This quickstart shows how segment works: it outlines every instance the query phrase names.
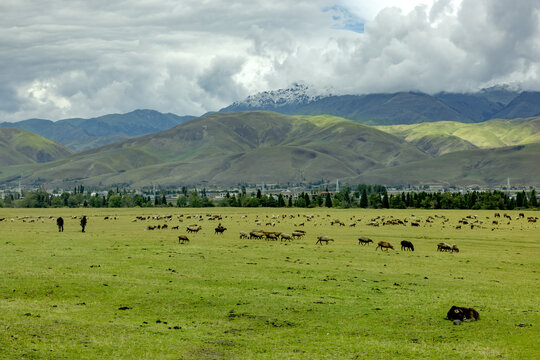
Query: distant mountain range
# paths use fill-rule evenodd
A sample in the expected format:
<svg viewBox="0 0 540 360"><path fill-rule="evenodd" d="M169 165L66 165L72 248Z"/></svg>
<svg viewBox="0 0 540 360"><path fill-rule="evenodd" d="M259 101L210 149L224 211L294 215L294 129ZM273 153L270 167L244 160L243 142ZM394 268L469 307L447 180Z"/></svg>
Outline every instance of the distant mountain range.
<svg viewBox="0 0 540 360"><path fill-rule="evenodd" d="M507 119L540 116L540 92L519 92L503 87L497 87L483 90L476 93L461 94L457 93L440 93L433 95L416 92L404 92L385 94L347 95L332 95L328 93L318 95L306 85L295 84L292 88L263 92L249 97L220 110L220 112L231 112L261 110L272 111L284 114L295 115L319 115L324 114L342 117L371 125L381 125L414 124L424 122L447 121L453 121L465 123L475 123L497 118Z"/></svg>
<svg viewBox="0 0 540 360"><path fill-rule="evenodd" d="M105 145L118 141L164 130L195 118L191 116L179 116L171 113L165 114L152 110L136 110L125 114L111 114L89 119L75 118L56 121L37 119L31 119L13 123L7 122L0 123L0 127L9 128L17 128L30 131L57 142L75 151L80 151Z"/></svg>
<svg viewBox="0 0 540 360"><path fill-rule="evenodd" d="M318 92L304 84L295 84L290 88L255 94L216 113L211 113L199 118L160 113L152 110L138 110L125 114L112 114L90 119L69 119L57 121L31 119L14 123L0 123L0 184L12 184L19 181L36 185L46 183L53 187L80 184L99 186L133 186L195 184L234 185L240 183L290 183L327 181L376 182L384 184L414 184L433 183L463 185L500 185L509 177L524 185L540 185L540 167L535 165L540 157L540 92L519 92L506 87L489 88L472 94L442 93L431 95L416 92L358 95L333 95L331 91Z"/></svg>
<svg viewBox="0 0 540 360"><path fill-rule="evenodd" d="M330 181L380 183L389 185L398 184L502 185L509 176L514 184L540 185L540 167L534 166L540 157L540 145L535 143L516 146L505 146L538 141L538 118L510 120L495 120L477 124L461 124L467 128L459 131L459 123L440 123L390 127L386 130L397 136L357 122L327 115L313 116L290 116L264 111L248 111L237 113L213 113L166 130L69 155L53 162L3 167L0 174L0 184L15 184L20 179L26 184L46 184L50 187L63 187L81 184L92 186L150 186L155 183L164 186L195 185L236 185L240 183L288 183ZM430 145L426 147L426 141L415 141L429 136ZM479 149L493 144L500 147L496 149Z"/></svg>

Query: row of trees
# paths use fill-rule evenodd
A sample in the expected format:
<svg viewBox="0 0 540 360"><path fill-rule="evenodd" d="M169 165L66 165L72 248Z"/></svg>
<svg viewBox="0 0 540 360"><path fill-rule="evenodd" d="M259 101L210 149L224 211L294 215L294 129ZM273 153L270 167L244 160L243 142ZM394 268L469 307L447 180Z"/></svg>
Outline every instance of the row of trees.
<svg viewBox="0 0 540 360"><path fill-rule="evenodd" d="M227 193L224 199L217 201L210 200L205 189L201 191L193 190L189 191L185 188L175 194L177 198L175 203L168 201L165 190L155 196L146 195L117 189L102 195L85 192L82 186L70 193L50 194L42 190L24 192L22 197L17 193L8 193L6 197L0 201L0 207L19 207L28 208L91 207L98 208L109 207L113 208L128 207L210 207L214 206L235 207L289 207L308 208L317 207L340 208L396 208L400 209L411 208L438 209L490 209L509 210L521 208L534 208L538 206L535 189L529 192L522 191L511 197L504 192L498 191L474 192L463 194L459 192L450 193L404 192L397 194L389 194L384 186L378 185L358 185L353 189L346 185L338 192L333 193L326 191L311 193L304 192L294 197L281 194L277 195L262 194L258 189L256 193L248 194L244 190L237 194Z"/></svg>

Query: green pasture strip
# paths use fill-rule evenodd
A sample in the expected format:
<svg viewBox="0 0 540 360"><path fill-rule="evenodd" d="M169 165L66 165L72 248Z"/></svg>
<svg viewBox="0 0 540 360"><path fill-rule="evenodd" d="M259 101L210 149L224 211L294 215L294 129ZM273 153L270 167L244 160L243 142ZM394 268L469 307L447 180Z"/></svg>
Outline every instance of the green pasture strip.
<svg viewBox="0 0 540 360"><path fill-rule="evenodd" d="M300 209L245 209L223 208L201 209L0 209L0 256L0 359L89 359L104 358L127 359L444 359L535 359L539 357L540 240L538 227L512 211L510 224L492 225L494 211L355 210ZM296 229L306 230L306 237L289 242L239 239L239 232L257 229L290 233ZM480 321L457 325L443 319L452 305L472 307L480 312ZM367 226L372 218L381 223L383 218L409 219L406 225ZM459 219L476 214L477 227L456 229ZM442 241L459 246L460 253L438 252L436 244ZM379 240L392 242L395 251L375 250ZM85 215L89 218L86 233L81 233L77 216ZM400 240L413 241L415 252L401 251ZM314 245L320 234L336 239L328 245ZM136 216L172 215L172 219L137 220ZM63 215L65 232L59 234L54 217ZM369 236L375 243L367 246L358 245L358 236ZM201 224L200 233L188 234L186 228L190 224ZM213 234L218 222L228 228L222 236ZM190 244L178 245L178 234L188 235ZM166 230L147 230L148 225L166 225ZM221 220L208 220L207 214L221 214ZM335 219L341 220L346 226L329 225ZM421 227L411 227L411 218L420 222ZM447 218L436 217L431 224L425 221L435 214ZM526 216L537 216L538 212L526 212Z"/></svg>

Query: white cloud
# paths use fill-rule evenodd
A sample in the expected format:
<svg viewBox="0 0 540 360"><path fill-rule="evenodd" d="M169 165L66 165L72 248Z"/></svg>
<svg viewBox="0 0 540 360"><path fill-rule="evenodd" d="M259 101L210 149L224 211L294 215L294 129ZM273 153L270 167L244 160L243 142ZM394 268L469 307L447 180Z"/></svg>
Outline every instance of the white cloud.
<svg viewBox="0 0 540 360"><path fill-rule="evenodd" d="M503 82L519 83L525 88L540 89L540 52L539 3L533 0L498 1L494 0L419 0L415 1L389 0L373 1L363 0L311 1L273 0L201 1L197 0L77 1L50 0L44 12L39 1L25 0L0 3L0 108L0 120L14 121L32 117L50 118L83 117L148 108L180 114L198 114L217 109L257 91L285 87L295 81L302 81L348 93L389 92L404 90L439 91L467 91ZM355 33L364 20L365 33Z"/></svg>

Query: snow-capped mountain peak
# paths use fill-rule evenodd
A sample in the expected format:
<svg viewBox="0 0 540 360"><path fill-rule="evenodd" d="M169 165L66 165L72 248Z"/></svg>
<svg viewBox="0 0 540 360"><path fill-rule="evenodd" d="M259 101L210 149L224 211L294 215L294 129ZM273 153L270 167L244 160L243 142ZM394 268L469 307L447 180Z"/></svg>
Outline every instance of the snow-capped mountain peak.
<svg viewBox="0 0 540 360"><path fill-rule="evenodd" d="M295 82L288 88L261 92L247 97L247 98L241 101L237 101L221 111L234 111L254 109L265 109L270 110L279 108L300 106L301 105L305 105L325 97L331 96L331 92L327 90L322 91L318 90L313 87L301 82Z"/></svg>

